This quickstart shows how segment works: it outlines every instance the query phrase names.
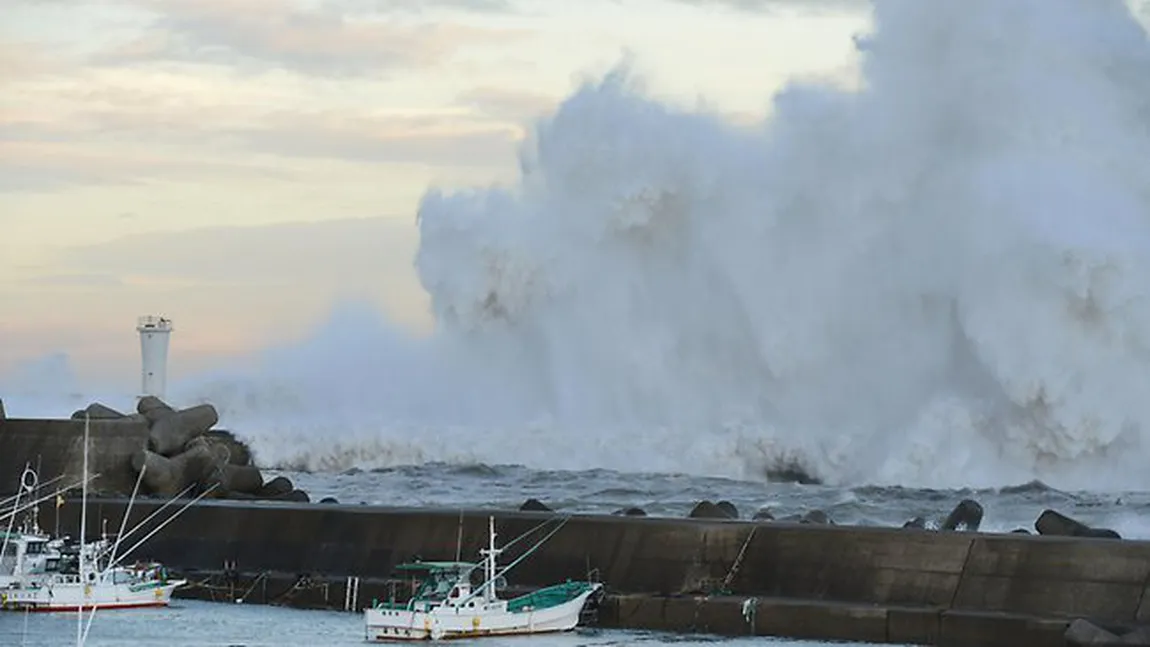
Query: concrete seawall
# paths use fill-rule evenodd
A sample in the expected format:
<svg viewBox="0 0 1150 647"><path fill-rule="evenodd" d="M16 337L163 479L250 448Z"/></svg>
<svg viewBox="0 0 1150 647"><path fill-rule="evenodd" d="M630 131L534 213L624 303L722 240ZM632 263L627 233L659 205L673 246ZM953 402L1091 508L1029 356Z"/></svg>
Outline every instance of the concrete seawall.
<svg viewBox="0 0 1150 647"><path fill-rule="evenodd" d="M54 483L62 488L80 481L82 477L84 421L71 419L36 419L0 418L0 494L14 493L18 488L21 475L27 462L37 470L41 483L63 474L63 480ZM127 462L131 454L146 445L149 431L145 422L130 419L122 420L93 419L90 423L89 433L90 437L89 467L90 473L100 475L90 484L93 491L130 492L135 482L135 476Z"/></svg>
<svg viewBox="0 0 1150 647"><path fill-rule="evenodd" d="M765 522L590 516L573 516L562 530L512 572L512 585L536 587L571 578L599 577L610 591L600 617L606 626L831 639L988 647L999 645L1064 645L1062 634L1071 619L1082 617L1110 627L1131 627L1150 619L1150 542L820 526ZM196 578L218 575L230 564L242 588L263 578L266 599L268 582L321 582L327 604L350 575L362 578L360 601L385 595L385 581L396 563L414 558L454 560L460 536L463 559L474 559L485 539L487 514L495 514L502 544L554 517L552 513L397 509L365 506L215 501L198 503L154 537L140 554L159 559ZM102 518L117 528L124 500L92 500L90 533L96 533ZM61 511L61 529L76 528L80 507L72 500ZM129 524L147 517L160 503L136 502ZM515 559L531 542L529 537L503 559Z"/></svg>

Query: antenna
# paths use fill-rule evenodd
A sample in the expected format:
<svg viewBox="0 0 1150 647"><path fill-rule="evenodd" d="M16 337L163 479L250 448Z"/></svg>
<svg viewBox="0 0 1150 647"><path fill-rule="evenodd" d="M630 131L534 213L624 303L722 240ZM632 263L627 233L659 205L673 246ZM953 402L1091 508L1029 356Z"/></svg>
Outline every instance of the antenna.
<svg viewBox="0 0 1150 647"><path fill-rule="evenodd" d="M165 398L167 359L170 335L173 329L171 321L163 317L147 315L138 318L137 330L140 336L142 364L141 389L141 397L151 395L161 399Z"/></svg>

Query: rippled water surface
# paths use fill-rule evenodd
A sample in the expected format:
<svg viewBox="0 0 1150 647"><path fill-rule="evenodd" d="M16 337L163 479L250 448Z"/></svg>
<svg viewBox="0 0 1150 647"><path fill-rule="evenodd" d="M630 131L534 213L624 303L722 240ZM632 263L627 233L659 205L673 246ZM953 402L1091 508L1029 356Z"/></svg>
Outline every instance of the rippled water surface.
<svg viewBox="0 0 1150 647"><path fill-rule="evenodd" d="M361 616L342 612L299 610L266 606L222 604L188 600L176 600L171 608L100 612L95 617L86 644L90 647L110 647L151 645L211 647L304 646L308 647L358 645L367 644L363 637ZM568 634L458 641L452 645L476 644L485 647L581 647L616 645L654 645L673 644L680 647L721 643L732 646L751 644L778 647L830 645L826 643L759 638L723 639L701 636L681 636L644 632L629 632L583 629ZM10 613L0 614L0 646L57 647L76 644L76 614L24 614Z"/></svg>

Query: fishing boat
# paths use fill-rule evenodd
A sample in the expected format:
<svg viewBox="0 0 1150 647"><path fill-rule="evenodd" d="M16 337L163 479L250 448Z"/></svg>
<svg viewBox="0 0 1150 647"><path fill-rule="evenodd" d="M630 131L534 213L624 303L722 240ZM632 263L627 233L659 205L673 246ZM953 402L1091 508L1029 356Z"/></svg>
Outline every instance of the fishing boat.
<svg viewBox="0 0 1150 647"><path fill-rule="evenodd" d="M603 590L600 582L568 580L512 599L500 599L496 592L508 571L540 545L542 541L502 571L497 570L497 556L507 548L497 549L494 517L489 517L489 547L480 551L482 562L418 562L399 564L397 571L414 577L418 588L406 603L376 601L364 611L366 636L369 641L427 640L548 633L573 630L579 623L583 609L589 598ZM472 576L482 568L482 581L476 586L472 587Z"/></svg>
<svg viewBox="0 0 1150 647"><path fill-rule="evenodd" d="M130 566L122 564L127 556L203 495L194 499L131 547L118 553L121 541L148 521L150 516L125 535L124 526L139 486L139 478L121 523L121 530L114 542L106 535L95 541L86 543L88 471L88 423L86 419L84 441L84 473L80 528L78 543L49 535L40 529L37 520L36 506L42 499L20 506L19 499L4 516L8 518L8 529L0 533L0 611L76 611L168 606L173 592L187 581L182 579L170 579L164 565L154 562L137 562ZM21 482L23 491L31 496L36 488L37 476L28 466ZM14 530L14 518L24 512L24 520L19 528ZM57 506L63 503L57 493Z"/></svg>
<svg viewBox="0 0 1150 647"><path fill-rule="evenodd" d="M41 536L20 534L9 538L8 546L13 547L14 567L11 573L0 577L0 583L7 583L0 590L0 610L24 610L38 612L168 606L172 592L187 581L170 579L163 565L154 562L138 563L131 566L112 566L100 563L100 555L109 545L105 542L94 542L79 549L87 554L87 559L78 559L79 555L66 552L66 547ZM78 568L68 566L83 564Z"/></svg>

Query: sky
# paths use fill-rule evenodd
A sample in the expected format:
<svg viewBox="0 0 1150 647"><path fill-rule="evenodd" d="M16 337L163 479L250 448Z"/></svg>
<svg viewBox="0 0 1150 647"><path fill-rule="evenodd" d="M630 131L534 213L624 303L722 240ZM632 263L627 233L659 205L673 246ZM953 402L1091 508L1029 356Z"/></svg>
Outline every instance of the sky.
<svg viewBox="0 0 1150 647"><path fill-rule="evenodd" d="M136 317L156 313L174 320L170 376L176 379L257 347L289 342L308 333L343 300L368 300L405 328L425 334L433 324L411 263L419 242L414 217L426 190L514 182L518 146L530 128L584 81L595 80L626 59L645 79L651 95L687 106L703 103L740 123L763 118L775 91L794 78L851 78L854 59L852 36L867 29L867 5L850 0L2 0L0 15L0 378L53 354L65 354L80 378L128 379L139 374Z"/></svg>

